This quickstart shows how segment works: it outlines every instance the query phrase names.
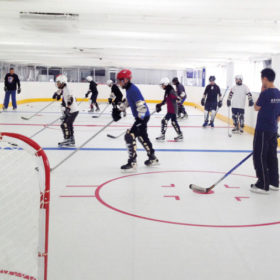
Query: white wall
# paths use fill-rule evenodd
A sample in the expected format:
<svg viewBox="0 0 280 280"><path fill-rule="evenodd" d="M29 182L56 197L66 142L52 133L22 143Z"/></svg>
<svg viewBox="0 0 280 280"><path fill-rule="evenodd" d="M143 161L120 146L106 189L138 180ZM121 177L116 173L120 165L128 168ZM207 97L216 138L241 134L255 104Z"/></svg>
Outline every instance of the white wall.
<svg viewBox="0 0 280 280"><path fill-rule="evenodd" d="M41 98L51 98L53 94L57 89L54 83L44 82L22 82L22 93L16 96L18 100L30 99ZM146 100L162 100L164 92L159 85L138 85L143 95ZM199 87L195 87L187 86L186 91L188 96L187 101L192 102L200 104L201 99L205 88ZM88 83L69 83L69 88L74 95L78 98L83 98L88 89L89 85ZM252 107L248 107L248 102L246 102L245 117L245 123L251 127L255 127L256 117L256 113ZM110 94L110 88L105 85L98 85L98 89L99 93L98 98L101 99L107 99ZM227 117L228 115L228 109L226 106L226 99L228 95L229 91L228 91L225 97L223 103L223 107L219 111L219 113ZM3 83L0 83L0 100L3 100L4 92L2 89L3 87ZM253 93L254 102L258 97L258 93ZM221 91L224 93L224 90Z"/></svg>

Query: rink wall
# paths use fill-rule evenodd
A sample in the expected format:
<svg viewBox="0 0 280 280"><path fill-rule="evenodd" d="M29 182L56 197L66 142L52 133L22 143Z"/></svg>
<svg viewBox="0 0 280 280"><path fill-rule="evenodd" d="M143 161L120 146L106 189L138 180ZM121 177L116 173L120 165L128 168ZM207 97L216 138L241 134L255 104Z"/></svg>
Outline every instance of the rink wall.
<svg viewBox="0 0 280 280"><path fill-rule="evenodd" d="M21 104L33 102L43 102L50 101L53 94L56 90L54 83L44 82L22 82L21 89L22 87L22 93L17 96L18 104ZM163 99L163 90L157 85L138 85L147 102L150 103L157 103ZM188 98L184 105L193 106L200 110L203 110L200 103L204 90L202 87L186 87ZM245 113L245 125L246 123L245 131L253 134L256 121L257 112L246 104ZM89 85L88 83L69 83L69 88L75 95L79 101L84 100L84 96L88 89ZM99 102L106 102L110 94L110 88L106 85L98 85L98 89L99 93L98 98ZM228 109L226 106L226 98L228 95L229 91L227 91L225 98L223 102L223 107L219 111L216 117L225 122L229 121L232 123L231 119L228 119ZM4 90L0 90L1 100L3 100L4 96ZM253 97L254 101L258 98L258 94L253 92ZM4 88L3 83L0 83L0 89ZM222 90L223 94L224 90Z"/></svg>

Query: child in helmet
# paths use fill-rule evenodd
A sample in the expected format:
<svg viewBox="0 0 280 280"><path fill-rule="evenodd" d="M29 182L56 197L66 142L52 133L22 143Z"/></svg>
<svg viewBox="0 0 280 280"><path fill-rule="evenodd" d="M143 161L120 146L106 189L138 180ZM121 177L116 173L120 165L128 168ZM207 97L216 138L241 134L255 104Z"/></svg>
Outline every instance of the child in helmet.
<svg viewBox="0 0 280 280"><path fill-rule="evenodd" d="M246 94L248 97L249 105L250 107L254 105L253 99L249 89L244 83L243 85L243 79L242 75L236 75L235 78L236 85L232 88L229 94L227 101L227 105L228 107L232 106L232 116L234 127L232 130L233 133L239 133L237 132L243 133L244 125L244 121Z"/></svg>
<svg viewBox="0 0 280 280"><path fill-rule="evenodd" d="M111 80L109 80L105 83L111 88L111 93L109 98L108 99L108 103L111 104L112 104L113 108L117 106L118 105L123 102L123 95L121 91L117 85ZM123 114L124 118L126 116L126 112L124 109Z"/></svg>
<svg viewBox="0 0 280 280"><path fill-rule="evenodd" d="M157 165L159 161L158 160L155 155L155 152L147 134L147 124L150 117L150 113L147 105L139 89L131 82L132 74L130 70L125 69L120 71L117 75L118 84L124 89L126 90L126 101L117 106L113 109L112 116L115 122L121 119L121 109L129 106L135 119L133 126L129 129L127 131L124 138L128 149L129 156L128 163L121 166L121 170L128 171L136 169L136 160L137 156L136 149L136 137L140 141L147 153L148 159L143 163L147 166Z"/></svg>
<svg viewBox="0 0 280 280"><path fill-rule="evenodd" d="M55 99L60 100L62 96L62 100L61 107L63 114L60 120L62 120L61 127L63 133L64 139L62 142L58 143L59 146L74 146L75 144L73 124L76 118L79 113L77 104L76 99L70 92L67 86L67 77L64 75L60 75L56 77L56 85L58 89L54 94L52 98Z"/></svg>
<svg viewBox="0 0 280 280"><path fill-rule="evenodd" d="M217 109L217 105L219 108L222 107L222 97L219 86L215 83L216 78L214 77L216 76L210 76L209 79L209 83L205 89L203 97L201 101L201 105L204 106L204 120L203 127L206 127L208 124L208 120L210 112L211 112L211 119L209 124L213 129L214 125L214 122L216 114ZM216 100L219 99L219 101Z"/></svg>
<svg viewBox="0 0 280 280"><path fill-rule="evenodd" d="M87 99L89 95L91 92L91 95L90 100L91 100L90 104L90 108L89 112L94 112L94 104L96 107L96 112L100 111L100 110L99 106L97 102L97 98L98 94L97 85L93 80L92 76L87 76L86 80L90 83L89 85L89 89L87 93L86 92L85 96Z"/></svg>
<svg viewBox="0 0 280 280"><path fill-rule="evenodd" d="M183 135L180 129L180 127L177 121L177 116L178 104L181 100L177 95L175 91L171 85L169 79L167 78L162 78L160 82L160 86L165 90L165 93L164 98L162 102L156 105L156 111L159 112L161 111L161 106L165 104L167 104L167 113L161 122L161 135L155 139L161 141L165 140L165 135L167 128L168 121L171 119L171 121L172 125L176 132L177 132L178 136L173 139L176 141L182 141L183 139Z"/></svg>

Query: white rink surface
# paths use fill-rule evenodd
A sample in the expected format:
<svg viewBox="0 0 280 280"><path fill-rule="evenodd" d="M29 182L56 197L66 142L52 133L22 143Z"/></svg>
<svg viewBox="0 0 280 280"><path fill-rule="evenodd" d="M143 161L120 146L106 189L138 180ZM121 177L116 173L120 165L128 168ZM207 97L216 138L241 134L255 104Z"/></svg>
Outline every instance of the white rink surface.
<svg viewBox="0 0 280 280"><path fill-rule="evenodd" d="M138 162L138 172L123 175L119 167L127 161L126 147L123 138L113 139L106 137L107 132L116 136L121 133L133 123L131 115L115 123L86 145L85 149L79 152L52 173L49 263L49 280L65 279L70 280L145 280L177 280L242 279L250 280L277 279L279 272L280 244L279 240L280 220L280 192L271 192L268 196L255 194L249 192L249 185L255 182L253 164L251 158L215 188L213 194L203 195L194 193L188 186L192 183L208 187L246 156L251 149L253 138L250 134L227 136L227 125L216 119L215 128L200 128L203 121L202 112L188 107L189 119L180 122L185 139L180 143L168 142L158 143L153 139L160 134L160 125L162 114L156 114L151 117L148 131L160 162L160 166L148 168L143 165L146 155L139 143ZM59 104L54 104L44 112L28 121L21 120L20 116L29 116L47 104L45 103L32 103L19 106L17 112L8 111L0 114L0 123L1 131L15 132L30 136L42 128L43 124L49 123L59 117ZM75 132L77 147L111 120L109 107L101 118L94 119L86 112L88 103L81 103L81 112L75 123ZM46 129L34 138L46 151L52 167L71 152L66 149L57 149L57 143L63 138L58 124ZM167 139L172 139L176 134L170 126L167 131Z"/></svg>

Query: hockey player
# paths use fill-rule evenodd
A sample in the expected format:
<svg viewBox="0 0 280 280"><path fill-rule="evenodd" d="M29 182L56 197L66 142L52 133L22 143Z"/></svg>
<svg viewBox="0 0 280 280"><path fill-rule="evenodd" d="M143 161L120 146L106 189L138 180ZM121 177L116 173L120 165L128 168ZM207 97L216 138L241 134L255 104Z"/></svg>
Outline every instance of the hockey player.
<svg viewBox="0 0 280 280"><path fill-rule="evenodd" d="M87 112L94 112L94 104L96 107L96 112L100 111L100 110L99 106L97 102L97 98L98 94L97 85L93 80L92 76L87 76L86 80L90 83L89 85L89 89L87 93L86 92L85 96L87 99L90 93L91 93L90 101L91 100L90 106L90 110Z"/></svg>
<svg viewBox="0 0 280 280"><path fill-rule="evenodd" d="M204 106L204 120L203 127L206 127L208 124L208 120L210 112L211 112L211 119L209 124L213 129L214 125L214 122L216 114L217 106L220 107L218 108L222 107L222 97L219 86L215 83L216 78L214 77L216 76L210 76L209 78L209 82L210 82L205 89L203 97L201 101L201 105ZM219 99L219 101L216 100Z"/></svg>
<svg viewBox="0 0 280 280"><path fill-rule="evenodd" d="M60 100L62 96L62 98L61 109L63 114L61 118L62 121L61 126L64 138L64 141L63 141L57 144L60 146L74 146L75 144L73 124L79 112L78 110L78 106L76 100L76 99L70 92L67 86L67 77L64 75L59 75L56 79L56 85L58 89L54 94L52 98L55 99Z"/></svg>
<svg viewBox="0 0 280 280"><path fill-rule="evenodd" d="M109 98L108 99L109 104L116 105L117 105L122 102L123 98L123 94L122 93L118 87L112 80L108 80L107 83L107 84L111 89L111 94Z"/></svg>
<svg viewBox="0 0 280 280"><path fill-rule="evenodd" d="M136 151L136 137L140 141L147 153L148 159L143 163L147 166L157 165L159 161L158 160L155 155L155 152L149 139L147 132L147 124L150 117L150 113L147 105L139 89L132 82L131 84L132 75L131 71L125 69L120 71L117 75L118 84L124 89L126 90L126 101L117 107L113 108L112 115L114 121L118 121L122 117L120 115L123 108L129 106L135 119L133 126L129 129L127 131L124 138L128 149L129 156L127 164L121 166L121 170L126 171L130 171L136 168L136 160L137 156Z"/></svg>
<svg viewBox="0 0 280 280"><path fill-rule="evenodd" d="M184 104L185 101L187 97L186 92L184 87L179 81L177 77L174 77L172 81L173 85L177 86L176 87L176 91L177 95L181 98L181 100L178 104L178 118L182 118L181 119L189 117L185 109Z"/></svg>
<svg viewBox="0 0 280 280"><path fill-rule="evenodd" d="M232 130L233 133L238 133L238 131L243 134L244 124L244 119L246 95L248 96L249 105L250 107L254 105L253 99L249 89L248 88L244 83L243 85L243 78L241 75L237 75L235 78L236 85L232 88L229 94L227 101L227 105L228 107L232 106L232 116L234 127Z"/></svg>
<svg viewBox="0 0 280 280"><path fill-rule="evenodd" d="M180 127L177 121L177 117L178 103L176 102L181 102L181 100L177 95L175 91L171 85L170 86L170 82L168 78L162 78L160 82L160 86L165 90L165 93L164 98L162 102L156 105L156 111L159 112L161 111L161 107L165 104L167 104L167 113L161 122L161 136L157 137L156 140L160 141L164 141L165 139L165 135L167 128L168 121L171 119L171 122L173 127L178 135L178 136L173 139L176 141L182 141L183 139L183 135L180 129Z"/></svg>
<svg viewBox="0 0 280 280"><path fill-rule="evenodd" d="M112 104L113 108L117 106L118 105L123 102L123 95L119 88L112 80L108 80L106 83L111 89L111 93L109 98L108 99L108 103L111 104ZM123 113L123 117L127 116L126 115L126 110L124 109Z"/></svg>

